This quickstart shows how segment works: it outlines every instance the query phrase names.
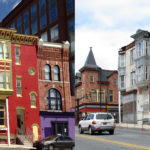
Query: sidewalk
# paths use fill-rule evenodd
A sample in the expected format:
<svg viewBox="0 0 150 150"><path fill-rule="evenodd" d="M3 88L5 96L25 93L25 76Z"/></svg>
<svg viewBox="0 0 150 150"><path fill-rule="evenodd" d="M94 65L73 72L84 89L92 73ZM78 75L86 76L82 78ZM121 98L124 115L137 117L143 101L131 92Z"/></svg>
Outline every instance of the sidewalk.
<svg viewBox="0 0 150 150"><path fill-rule="evenodd" d="M117 123L116 126L119 127L133 128L140 129L146 129L150 130L150 125L134 124L120 123L121 124Z"/></svg>
<svg viewBox="0 0 150 150"><path fill-rule="evenodd" d="M15 144L17 145L13 144L12 143L9 147L8 144L0 144L0 148L9 148L13 149L11 148L18 149L16 148L29 149L37 149L32 147L32 146L19 145Z"/></svg>

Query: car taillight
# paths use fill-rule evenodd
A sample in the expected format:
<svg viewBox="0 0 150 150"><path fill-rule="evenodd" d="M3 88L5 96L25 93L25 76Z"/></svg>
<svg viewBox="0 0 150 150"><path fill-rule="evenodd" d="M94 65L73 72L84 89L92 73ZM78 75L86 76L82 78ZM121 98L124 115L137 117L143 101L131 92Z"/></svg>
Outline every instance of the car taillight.
<svg viewBox="0 0 150 150"><path fill-rule="evenodd" d="M96 124L96 121L92 121L92 124Z"/></svg>

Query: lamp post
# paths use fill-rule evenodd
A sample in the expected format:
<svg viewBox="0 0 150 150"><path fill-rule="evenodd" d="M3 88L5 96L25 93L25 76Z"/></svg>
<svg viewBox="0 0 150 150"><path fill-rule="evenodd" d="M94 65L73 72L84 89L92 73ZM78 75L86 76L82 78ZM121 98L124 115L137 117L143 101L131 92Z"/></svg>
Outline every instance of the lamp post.
<svg viewBox="0 0 150 150"><path fill-rule="evenodd" d="M6 107L7 121L7 129L8 141L8 145L9 147L11 143L10 142L10 132L9 119L9 110L8 106L9 108L8 103L8 98L6 98Z"/></svg>
<svg viewBox="0 0 150 150"><path fill-rule="evenodd" d="M101 111L101 68L100 70L100 113Z"/></svg>
<svg viewBox="0 0 150 150"><path fill-rule="evenodd" d="M75 99L77 100L77 123L79 123L79 98Z"/></svg>

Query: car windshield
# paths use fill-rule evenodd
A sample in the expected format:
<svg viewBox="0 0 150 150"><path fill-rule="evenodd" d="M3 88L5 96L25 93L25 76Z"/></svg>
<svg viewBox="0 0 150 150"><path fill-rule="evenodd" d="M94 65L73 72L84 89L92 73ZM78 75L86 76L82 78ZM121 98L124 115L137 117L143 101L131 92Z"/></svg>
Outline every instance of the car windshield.
<svg viewBox="0 0 150 150"><path fill-rule="evenodd" d="M96 117L96 119L107 119L108 115L109 114L97 114Z"/></svg>
<svg viewBox="0 0 150 150"><path fill-rule="evenodd" d="M71 141L73 140L69 137L65 136L61 136L56 139L58 141Z"/></svg>

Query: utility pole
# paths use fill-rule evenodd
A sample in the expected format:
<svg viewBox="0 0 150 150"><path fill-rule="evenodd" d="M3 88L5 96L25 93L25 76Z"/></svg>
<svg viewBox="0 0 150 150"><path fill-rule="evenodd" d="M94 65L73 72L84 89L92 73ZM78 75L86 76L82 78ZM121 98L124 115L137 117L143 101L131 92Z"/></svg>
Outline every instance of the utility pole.
<svg viewBox="0 0 150 150"><path fill-rule="evenodd" d="M85 96L75 99L77 103L76 109L77 111L77 124L80 120L79 119L79 100L80 100L87 97L87 94L83 95Z"/></svg>
<svg viewBox="0 0 150 150"><path fill-rule="evenodd" d="M100 113L101 111L101 68L100 70Z"/></svg>
<svg viewBox="0 0 150 150"><path fill-rule="evenodd" d="M77 123L79 123L79 98L76 99L77 103Z"/></svg>
<svg viewBox="0 0 150 150"><path fill-rule="evenodd" d="M118 93L119 99L118 97L118 102L119 108L118 106L119 112L119 124L121 124L121 108L120 104L121 106L121 101L120 90Z"/></svg>
<svg viewBox="0 0 150 150"><path fill-rule="evenodd" d="M6 98L6 107L7 121L7 135L8 141L8 145L9 147L11 143L10 142L10 131L9 118L9 110L8 106L9 108L8 103L8 98Z"/></svg>

